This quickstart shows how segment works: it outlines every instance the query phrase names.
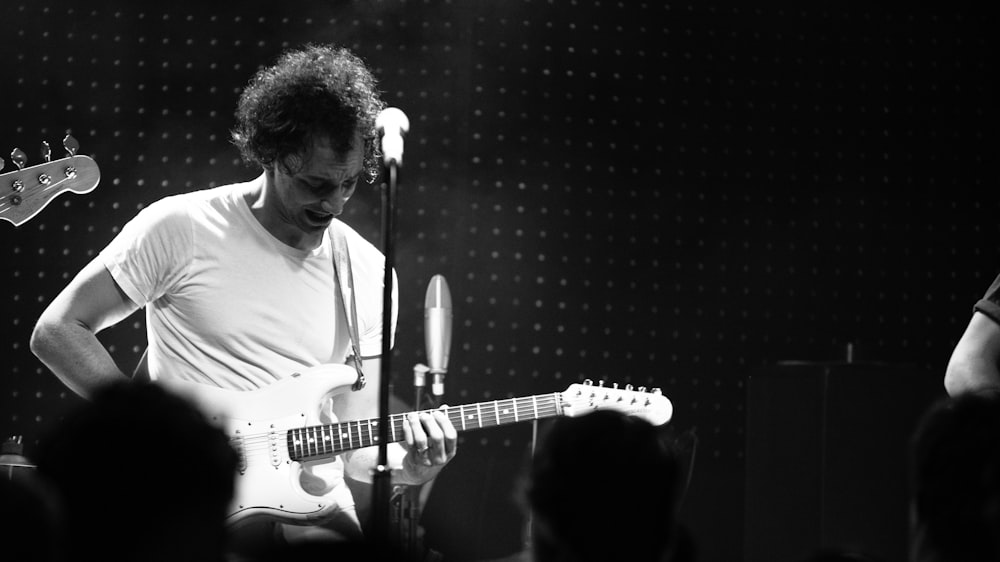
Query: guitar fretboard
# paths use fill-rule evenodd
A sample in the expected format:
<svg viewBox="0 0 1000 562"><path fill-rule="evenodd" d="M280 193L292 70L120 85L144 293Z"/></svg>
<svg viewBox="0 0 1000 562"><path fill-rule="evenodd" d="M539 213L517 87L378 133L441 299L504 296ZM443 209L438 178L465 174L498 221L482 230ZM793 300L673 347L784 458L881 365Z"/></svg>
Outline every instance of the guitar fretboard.
<svg viewBox="0 0 1000 562"><path fill-rule="evenodd" d="M563 400L560 393L505 399L446 408L447 416L455 428L460 432L558 416L563 414ZM297 428L287 431L287 445L290 458L297 461L311 460L335 455L350 450L377 445L380 439L379 418ZM392 442L404 440L403 426L408 413L390 415L388 437ZM417 413L432 412L436 410L425 410Z"/></svg>

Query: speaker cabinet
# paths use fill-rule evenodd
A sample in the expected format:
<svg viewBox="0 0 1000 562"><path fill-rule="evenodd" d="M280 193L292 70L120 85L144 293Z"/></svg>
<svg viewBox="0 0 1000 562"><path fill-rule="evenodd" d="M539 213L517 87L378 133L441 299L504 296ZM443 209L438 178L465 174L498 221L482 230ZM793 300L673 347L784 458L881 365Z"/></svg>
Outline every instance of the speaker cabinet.
<svg viewBox="0 0 1000 562"><path fill-rule="evenodd" d="M746 562L792 562L802 560L822 549L849 550L887 561L906 560L908 527L908 440L921 414L932 402L944 396L943 375L905 366L849 363L783 363L750 375L747 386L746 510L745 531Z"/></svg>

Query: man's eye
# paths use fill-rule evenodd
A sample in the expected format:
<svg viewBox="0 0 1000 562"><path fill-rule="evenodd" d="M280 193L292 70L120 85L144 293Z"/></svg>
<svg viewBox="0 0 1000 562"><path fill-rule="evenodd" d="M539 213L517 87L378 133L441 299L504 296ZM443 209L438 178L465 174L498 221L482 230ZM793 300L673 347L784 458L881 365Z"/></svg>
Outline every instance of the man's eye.
<svg viewBox="0 0 1000 562"><path fill-rule="evenodd" d="M316 183L305 180L300 180L301 184L305 186L305 188L312 192L317 193L324 191L326 188L326 183Z"/></svg>

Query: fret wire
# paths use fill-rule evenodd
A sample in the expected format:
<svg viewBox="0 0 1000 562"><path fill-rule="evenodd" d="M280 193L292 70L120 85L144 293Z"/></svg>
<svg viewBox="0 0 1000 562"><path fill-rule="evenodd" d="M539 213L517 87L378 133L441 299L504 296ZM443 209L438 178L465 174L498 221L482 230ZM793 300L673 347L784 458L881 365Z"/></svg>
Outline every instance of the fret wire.
<svg viewBox="0 0 1000 562"><path fill-rule="evenodd" d="M403 430L403 424L406 423L406 416L402 414L400 414L397 421L399 421L399 432L403 434L405 437L406 433ZM401 440L404 437L400 437Z"/></svg>
<svg viewBox="0 0 1000 562"><path fill-rule="evenodd" d="M510 423L508 414L503 412L508 408L500 406L510 399L502 399L495 401L495 408L497 420L498 425L502 423L505 424Z"/></svg>

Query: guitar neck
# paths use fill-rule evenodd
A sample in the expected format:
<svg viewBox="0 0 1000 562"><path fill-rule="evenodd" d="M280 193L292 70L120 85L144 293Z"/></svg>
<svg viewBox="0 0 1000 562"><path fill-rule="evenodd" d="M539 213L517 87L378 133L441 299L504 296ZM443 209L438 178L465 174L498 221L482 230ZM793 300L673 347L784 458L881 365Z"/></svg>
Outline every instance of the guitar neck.
<svg viewBox="0 0 1000 562"><path fill-rule="evenodd" d="M563 396L559 393L548 394L484 402L447 408L446 413L453 426L460 432L547 418L563 415ZM287 444L290 456L293 460L304 461L332 456L350 450L377 445L379 441L379 418L297 428L288 431ZM389 415L388 438L390 442L402 441L404 437L403 427L408 413ZM437 410L422 410L429 413Z"/></svg>

